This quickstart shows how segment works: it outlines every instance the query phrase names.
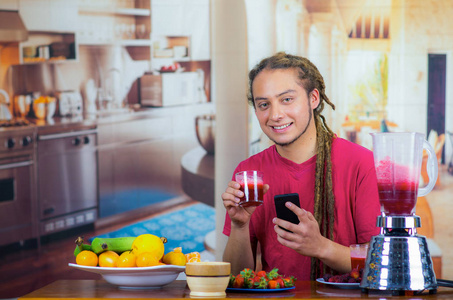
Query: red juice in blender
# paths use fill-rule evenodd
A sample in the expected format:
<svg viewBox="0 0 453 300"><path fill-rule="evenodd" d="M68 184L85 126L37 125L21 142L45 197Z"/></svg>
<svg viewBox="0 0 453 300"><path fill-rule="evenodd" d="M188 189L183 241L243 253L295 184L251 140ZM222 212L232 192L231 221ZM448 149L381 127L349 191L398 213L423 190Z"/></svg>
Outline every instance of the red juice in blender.
<svg viewBox="0 0 453 300"><path fill-rule="evenodd" d="M411 215L416 204L417 196L418 184L409 182L400 182L393 184L378 182L379 200L380 198L381 209L385 214L390 215Z"/></svg>
<svg viewBox="0 0 453 300"><path fill-rule="evenodd" d="M408 167L394 163L389 159L385 159L380 161L376 167L378 178L378 190L381 207L381 211L388 215L410 215L412 214L416 204L418 189L418 182L413 181L419 176L414 176Z"/></svg>

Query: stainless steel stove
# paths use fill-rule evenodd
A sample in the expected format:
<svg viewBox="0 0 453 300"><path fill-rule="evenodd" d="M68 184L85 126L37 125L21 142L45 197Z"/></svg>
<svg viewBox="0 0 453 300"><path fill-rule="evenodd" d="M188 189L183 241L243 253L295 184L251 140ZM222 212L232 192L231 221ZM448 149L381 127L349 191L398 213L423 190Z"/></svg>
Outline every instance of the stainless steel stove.
<svg viewBox="0 0 453 300"><path fill-rule="evenodd" d="M0 121L0 246L22 241L33 238L38 236L36 209L37 209L35 176L36 168L35 164L36 150L36 127L31 124L25 119L14 119L6 121Z"/></svg>

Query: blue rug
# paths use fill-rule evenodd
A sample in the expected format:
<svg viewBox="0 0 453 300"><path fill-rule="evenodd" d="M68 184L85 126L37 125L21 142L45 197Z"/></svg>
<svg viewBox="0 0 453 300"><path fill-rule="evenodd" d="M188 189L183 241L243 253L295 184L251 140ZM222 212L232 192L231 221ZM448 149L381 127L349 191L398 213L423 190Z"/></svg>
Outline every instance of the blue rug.
<svg viewBox="0 0 453 300"><path fill-rule="evenodd" d="M135 189L128 189L112 194L101 195L99 202L99 215L101 218L137 209L168 200L177 197L178 195L155 189L133 188Z"/></svg>
<svg viewBox="0 0 453 300"><path fill-rule="evenodd" d="M148 233L161 237L166 237L168 241L165 245L165 254L177 247L182 247L182 253L188 253L196 251L201 253L205 248L203 243L206 235L215 229L215 208L202 203L197 203L181 209L160 215L156 217L130 225L117 230L97 237L107 238L131 236L136 236Z"/></svg>

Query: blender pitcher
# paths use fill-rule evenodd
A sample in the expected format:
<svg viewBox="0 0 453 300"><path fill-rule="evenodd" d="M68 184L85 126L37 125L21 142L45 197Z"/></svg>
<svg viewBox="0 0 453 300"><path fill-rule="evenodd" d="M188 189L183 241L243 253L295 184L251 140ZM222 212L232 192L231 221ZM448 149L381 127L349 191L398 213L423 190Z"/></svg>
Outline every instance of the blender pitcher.
<svg viewBox="0 0 453 300"><path fill-rule="evenodd" d="M424 135L420 133L410 132L405 133L372 133L374 158L381 208L381 212L387 215L411 215L415 213L415 208L417 197L425 196L432 190L436 182L438 174L438 169L437 158L431 145L424 139ZM425 187L419 189L419 182L423 152L423 148L427 150L428 156L427 170L429 181Z"/></svg>

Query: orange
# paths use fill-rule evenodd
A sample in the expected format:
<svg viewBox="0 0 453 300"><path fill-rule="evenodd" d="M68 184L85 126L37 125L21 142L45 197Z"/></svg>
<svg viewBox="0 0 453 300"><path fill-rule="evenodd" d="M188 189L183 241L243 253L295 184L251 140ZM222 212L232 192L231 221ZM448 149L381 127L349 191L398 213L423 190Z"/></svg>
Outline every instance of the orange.
<svg viewBox="0 0 453 300"><path fill-rule="evenodd" d="M173 265L185 266L187 259L186 261L186 257L182 252L182 251L181 247L177 247L172 251L164 255L163 259L163 263Z"/></svg>
<svg viewBox="0 0 453 300"><path fill-rule="evenodd" d="M136 267L136 256L130 251L125 251L120 255L118 260L117 267Z"/></svg>
<svg viewBox="0 0 453 300"><path fill-rule="evenodd" d="M119 256L116 252L109 250L108 251L102 252L99 256L99 266L102 267L117 267Z"/></svg>
<svg viewBox="0 0 453 300"><path fill-rule="evenodd" d="M98 264L98 257L94 252L87 250L82 250L76 257L76 262L78 265L91 266L97 266Z"/></svg>
<svg viewBox="0 0 453 300"><path fill-rule="evenodd" d="M159 261L163 257L164 253L164 243L161 238L155 235L149 234L144 234L137 236L132 245L132 252L137 256L143 252L147 252L152 253Z"/></svg>
<svg viewBox="0 0 453 300"><path fill-rule="evenodd" d="M189 253L185 255L186 257L187 262L199 262L201 261L201 257L199 252L192 252L190 253Z"/></svg>
<svg viewBox="0 0 453 300"><path fill-rule="evenodd" d="M161 264L159 260L160 259L157 259L154 253L148 252L144 252L137 255L136 262L137 267L146 267L155 266Z"/></svg>
<svg viewBox="0 0 453 300"><path fill-rule="evenodd" d="M187 262L191 263L196 262L201 262L201 259L197 257L194 257L190 258Z"/></svg>

